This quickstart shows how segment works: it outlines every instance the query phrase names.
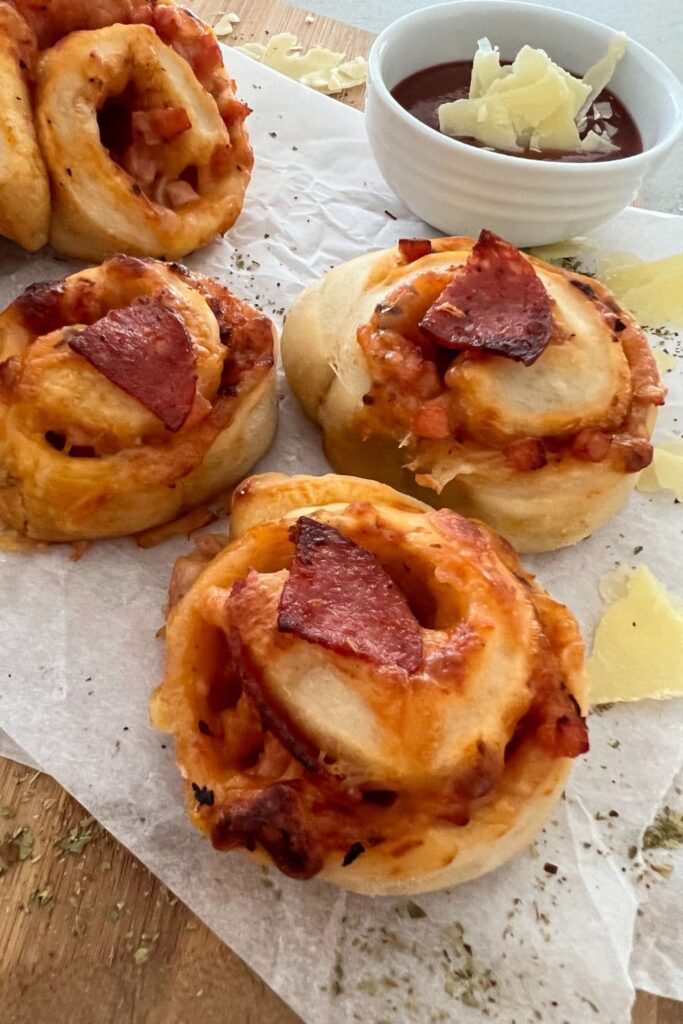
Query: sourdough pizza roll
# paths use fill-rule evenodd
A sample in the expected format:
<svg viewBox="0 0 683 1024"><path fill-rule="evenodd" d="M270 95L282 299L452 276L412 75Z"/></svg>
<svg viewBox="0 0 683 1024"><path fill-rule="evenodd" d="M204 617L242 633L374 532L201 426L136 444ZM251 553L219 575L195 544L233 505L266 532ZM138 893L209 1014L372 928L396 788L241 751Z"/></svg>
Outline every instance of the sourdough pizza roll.
<svg viewBox="0 0 683 1024"><path fill-rule="evenodd" d="M67 541L126 535L163 523L219 495L244 475L271 444L277 416L273 352L274 334L271 322L211 279L192 274L180 266L120 255L107 262L58 281L32 285L0 315L0 519L23 536L46 541Z"/></svg>
<svg viewBox="0 0 683 1024"><path fill-rule="evenodd" d="M35 35L15 10L6 3L0 2L0 183L0 234L16 242L29 251L35 251L47 242L50 214L50 194L48 176L39 148L33 121L31 85L37 57L37 49Z"/></svg>
<svg viewBox="0 0 683 1024"><path fill-rule="evenodd" d="M458 883L494 869L531 841L562 792L573 758L588 750L583 649L575 619L524 572L510 546L487 528L447 509L435 510L382 484L350 477L291 477L268 473L245 481L235 494L228 544L216 555L211 536L202 538L204 554L178 560L171 583L165 679L150 704L154 725L175 736L177 761L186 781L192 820L220 850L237 849L296 878L320 877L349 889L373 895L422 892Z"/></svg>
<svg viewBox="0 0 683 1024"><path fill-rule="evenodd" d="M120 250L134 255L179 258L211 240L231 227L240 213L254 160L244 122L250 108L237 99L214 33L184 9L148 2L75 5L51 4L44 10L23 3L26 18L33 20L43 43L55 43L42 53L38 66L36 120L41 146L52 180L53 202L50 241L59 251L81 259L100 260Z"/></svg>
<svg viewBox="0 0 683 1024"><path fill-rule="evenodd" d="M364 256L334 269L302 294L288 316L282 340L283 361L291 385L308 413L323 429L327 455L337 470L377 478L432 503L484 519L521 551L543 551L571 544L589 535L616 513L652 456L651 434L664 391L644 333L601 283L528 257L486 230L476 243L464 237L403 241L398 248Z"/></svg>

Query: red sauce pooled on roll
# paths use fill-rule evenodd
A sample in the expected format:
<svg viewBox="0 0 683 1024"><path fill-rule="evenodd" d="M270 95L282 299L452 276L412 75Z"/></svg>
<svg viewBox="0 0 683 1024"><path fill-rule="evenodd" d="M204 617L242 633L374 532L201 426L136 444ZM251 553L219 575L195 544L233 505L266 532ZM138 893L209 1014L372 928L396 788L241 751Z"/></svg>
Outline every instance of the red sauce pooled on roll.
<svg viewBox="0 0 683 1024"><path fill-rule="evenodd" d="M473 61L458 61L436 65L417 72L403 79L392 91L393 97L405 110L427 126L440 132L438 110L441 104L468 97ZM638 154L644 150L639 129L628 110L615 94L605 88L598 96L588 113L586 126L582 136L595 127L604 124L602 120L596 121L592 113L596 103L609 103L613 111L608 121L616 130L610 141L619 148L609 153L568 152L553 150L535 151L527 149L520 153L496 150L514 156L537 160L550 160L564 162L604 162ZM458 141L480 148L490 148L472 137L458 137Z"/></svg>

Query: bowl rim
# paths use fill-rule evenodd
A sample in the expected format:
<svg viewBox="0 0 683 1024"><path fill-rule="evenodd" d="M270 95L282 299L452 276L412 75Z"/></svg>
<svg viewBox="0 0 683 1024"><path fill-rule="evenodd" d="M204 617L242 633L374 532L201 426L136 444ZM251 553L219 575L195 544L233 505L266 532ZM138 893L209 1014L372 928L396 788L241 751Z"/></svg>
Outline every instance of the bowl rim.
<svg viewBox="0 0 683 1024"><path fill-rule="evenodd" d="M442 146L446 152L459 153L480 160L491 168L515 168L521 173L532 168L539 174L562 176L577 173L599 175L615 174L620 170L636 170L670 148L683 132L683 85L667 65L651 51L629 36L628 43L652 66L653 76L658 76L663 90L668 92L678 117L659 140L639 153L609 161L581 162L541 161L528 159L522 156L475 147L440 132L424 124L398 104L385 82L381 70L381 59L386 46L391 44L397 32L409 27L413 29L434 11L450 9L454 17L465 10L483 12L487 9L513 9L565 23L576 23L605 30L613 36L619 35L619 31L594 19L557 8L518 0L447 0L408 13L388 24L373 42L368 59L368 84L389 107L414 131L429 143Z"/></svg>

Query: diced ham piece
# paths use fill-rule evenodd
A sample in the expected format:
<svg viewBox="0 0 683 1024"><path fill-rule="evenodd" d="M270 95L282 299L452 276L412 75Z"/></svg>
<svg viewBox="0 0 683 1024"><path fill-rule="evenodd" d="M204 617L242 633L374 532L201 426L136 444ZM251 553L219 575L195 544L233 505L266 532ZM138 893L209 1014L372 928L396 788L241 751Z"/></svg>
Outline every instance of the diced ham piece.
<svg viewBox="0 0 683 1024"><path fill-rule="evenodd" d="M398 248L406 263L411 263L432 253L432 242L428 239L401 239L398 244Z"/></svg>
<svg viewBox="0 0 683 1024"><path fill-rule="evenodd" d="M168 107L149 110L137 110L132 112L132 128L134 140L152 146L169 142L191 128L191 122L186 110L182 107Z"/></svg>
<svg viewBox="0 0 683 1024"><path fill-rule="evenodd" d="M148 187L153 183L158 171L158 160L149 151L146 147L134 144L128 147L121 159L121 166L141 187Z"/></svg>
<svg viewBox="0 0 683 1024"><path fill-rule="evenodd" d="M440 440L450 438L452 432L448 410L444 405L434 403L421 405L413 415L411 425L412 432L418 437L427 439Z"/></svg>
<svg viewBox="0 0 683 1024"><path fill-rule="evenodd" d="M508 465L521 472L533 471L544 467L547 463L547 459L542 441L537 438L524 438L511 443L504 450L504 458Z"/></svg>
<svg viewBox="0 0 683 1024"><path fill-rule="evenodd" d="M599 463L607 457L611 448L611 436L600 431L583 429L576 436L571 445L571 452L577 459Z"/></svg>
<svg viewBox="0 0 683 1024"><path fill-rule="evenodd" d="M158 200L175 209L181 207L200 198L199 194L188 182L181 180L177 180L166 183L163 189L163 199Z"/></svg>

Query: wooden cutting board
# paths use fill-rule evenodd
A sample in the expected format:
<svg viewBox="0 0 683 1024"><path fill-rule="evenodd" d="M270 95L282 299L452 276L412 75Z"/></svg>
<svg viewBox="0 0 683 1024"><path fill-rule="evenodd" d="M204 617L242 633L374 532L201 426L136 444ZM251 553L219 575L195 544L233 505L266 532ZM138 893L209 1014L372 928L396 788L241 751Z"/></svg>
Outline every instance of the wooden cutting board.
<svg viewBox="0 0 683 1024"><path fill-rule="evenodd" d="M0 1021L4 1024L187 1024L201 1018L202 1024L298 1024L299 1018L248 968L128 852L91 819L53 779L0 758L0 837L24 827L34 843L0 851L5 861L22 854L0 877ZM320 43L353 56L366 55L373 37L348 25L313 15L274 0L193 0L196 13L213 23L220 12L235 11L241 19L226 42L265 41L269 35L288 30L297 35L304 46ZM640 993L632 1024L683 1024L683 1005ZM365 91L359 87L341 96L342 101L362 109Z"/></svg>

